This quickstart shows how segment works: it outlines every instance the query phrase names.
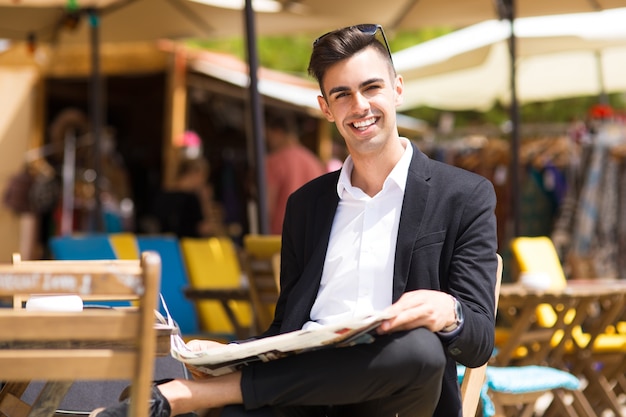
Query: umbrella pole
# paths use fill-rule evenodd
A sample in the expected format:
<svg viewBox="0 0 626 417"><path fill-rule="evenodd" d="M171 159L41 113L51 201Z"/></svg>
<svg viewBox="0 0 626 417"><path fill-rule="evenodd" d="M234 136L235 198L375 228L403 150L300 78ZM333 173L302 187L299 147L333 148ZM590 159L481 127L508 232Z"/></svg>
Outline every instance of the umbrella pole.
<svg viewBox="0 0 626 417"><path fill-rule="evenodd" d="M515 0L500 0L499 5L500 17L508 20L511 28L508 41L510 62L510 96L511 142L511 162L510 167L511 183L511 196L510 200L511 208L512 230L513 237L520 236L521 232L520 209L520 196L521 192L519 159L520 137L520 122L519 105L517 95L517 85L516 62L517 54L516 47L517 41L514 28L515 16Z"/></svg>
<svg viewBox="0 0 626 417"><path fill-rule="evenodd" d="M100 71L100 25L98 13L96 9L90 9L89 12L91 52L91 124L93 139L93 168L95 172L94 187L94 207L89 217L89 231L103 231L103 222L100 191L101 187L101 160L100 156L101 152L102 114L103 110L102 105L102 79Z"/></svg>
<svg viewBox="0 0 626 417"><path fill-rule="evenodd" d="M263 109L258 88L258 57L256 45L256 38L254 16L254 12L252 6L252 0L245 0L245 9L246 34L250 84L249 90L252 125L253 146L255 159L258 215L259 234L268 234L268 223L266 189L265 160L264 128Z"/></svg>
<svg viewBox="0 0 626 417"><path fill-rule="evenodd" d="M598 77L597 76L599 91L599 102L602 104L609 104L608 96L606 92L605 85L604 72L604 68L602 60L602 56L600 52L596 50L595 54L595 58Z"/></svg>

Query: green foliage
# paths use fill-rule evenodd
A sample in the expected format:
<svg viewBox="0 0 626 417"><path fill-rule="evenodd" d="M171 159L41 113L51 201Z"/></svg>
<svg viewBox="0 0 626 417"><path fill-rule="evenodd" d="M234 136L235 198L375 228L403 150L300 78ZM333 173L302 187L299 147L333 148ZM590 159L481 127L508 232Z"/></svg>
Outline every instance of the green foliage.
<svg viewBox="0 0 626 417"><path fill-rule="evenodd" d="M586 118L591 107L601 101L595 96L586 96L545 102L530 103L520 107L520 118L522 123L567 123L577 119L581 120ZM455 125L459 127L483 125L501 125L510 119L510 109L498 104L488 111L484 112L472 111L461 111L453 112L455 117ZM424 120L432 126L437 126L440 116L446 111L427 107L421 107L404 112L408 115ZM610 94L607 102L615 109L626 109L626 94Z"/></svg>
<svg viewBox="0 0 626 417"><path fill-rule="evenodd" d="M429 28L431 29L426 29L410 31L403 31L393 34L387 34L390 45L392 52L399 51L452 32L452 29L444 28Z"/></svg>
<svg viewBox="0 0 626 417"><path fill-rule="evenodd" d="M291 36L260 37L257 43L260 66L296 74L306 78L312 41L318 34L300 34ZM524 105L520 109L520 117L523 123L568 122L577 118L585 118L590 107L599 102L598 97L580 97L562 100ZM456 127L485 124L500 125L510 119L509 110L499 104L487 112L467 111L454 112ZM398 51L451 32L447 27L411 31L403 31L396 33L387 33L388 38L392 51ZM245 60L247 55L245 40L240 38L191 41L192 46L225 52ZM403 113L424 120L433 126L437 126L442 110L420 107ZM626 105L626 96L622 94L609 95L609 102L615 109L624 109Z"/></svg>
<svg viewBox="0 0 626 417"><path fill-rule="evenodd" d="M258 38L257 45L259 60L261 66L277 70L306 76L309 59L313 40L318 34L297 34L288 36L263 36ZM387 34L392 51L398 51L450 32L450 28L433 29L410 31L403 31L396 34ZM245 60L247 55L245 40L240 37L235 38L206 40L191 40L189 46L229 53Z"/></svg>
<svg viewBox="0 0 626 417"><path fill-rule="evenodd" d="M311 51L311 46L314 35L295 35L293 36L284 36L260 37L257 42L257 47L260 65L264 67L305 76L307 73L308 61ZM247 57L246 45L244 39L240 38L199 41L193 41L192 46L229 53L245 60Z"/></svg>

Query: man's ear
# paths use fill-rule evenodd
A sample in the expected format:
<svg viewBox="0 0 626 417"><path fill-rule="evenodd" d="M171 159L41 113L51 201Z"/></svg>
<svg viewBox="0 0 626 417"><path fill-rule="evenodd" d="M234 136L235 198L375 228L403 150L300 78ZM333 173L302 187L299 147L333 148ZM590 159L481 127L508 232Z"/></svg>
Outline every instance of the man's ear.
<svg viewBox="0 0 626 417"><path fill-rule="evenodd" d="M397 75L395 81L395 103L396 107L402 104L403 102L403 96L404 86L403 79L401 75Z"/></svg>
<svg viewBox="0 0 626 417"><path fill-rule="evenodd" d="M320 96L317 97L318 103L319 106L326 119L330 122L334 122L334 118L332 114L329 109L328 103L324 97L320 95Z"/></svg>

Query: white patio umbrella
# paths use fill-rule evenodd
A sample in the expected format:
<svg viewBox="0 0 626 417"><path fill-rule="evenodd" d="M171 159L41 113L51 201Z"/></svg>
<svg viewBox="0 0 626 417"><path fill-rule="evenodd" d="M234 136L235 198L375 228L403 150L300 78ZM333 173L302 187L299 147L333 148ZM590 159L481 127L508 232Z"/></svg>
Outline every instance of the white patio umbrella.
<svg viewBox="0 0 626 417"><path fill-rule="evenodd" d="M552 100L562 98L626 91L626 78L623 74L626 66L626 8L600 12L527 18L518 18L514 24L518 47L517 56L517 94L519 103ZM508 41L512 27L506 22L489 20L395 53L393 57L398 71L404 76L405 86L404 109L423 105L450 110L488 110L498 101L508 106L511 100Z"/></svg>
<svg viewBox="0 0 626 417"><path fill-rule="evenodd" d="M520 200L519 167L520 119L518 107L520 102L551 99L626 90L621 72L626 68L626 36L624 22L626 11L622 9L565 16L509 19L505 21L488 21L396 53L394 60L399 71L405 75L405 108L424 105L453 110L468 109L487 110L498 100L509 105L511 118L511 187L512 229L513 237L520 234L519 204Z"/></svg>

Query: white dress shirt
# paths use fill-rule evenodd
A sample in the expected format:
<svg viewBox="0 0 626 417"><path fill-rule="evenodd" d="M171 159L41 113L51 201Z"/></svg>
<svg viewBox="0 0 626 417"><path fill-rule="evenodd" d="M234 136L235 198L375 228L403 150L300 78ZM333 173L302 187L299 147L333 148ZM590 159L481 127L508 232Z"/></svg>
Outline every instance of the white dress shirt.
<svg viewBox="0 0 626 417"><path fill-rule="evenodd" d="M320 285L316 300L311 311L311 320L303 325L305 329L355 317L361 317L375 311L380 311L391 305L394 263L399 222L409 166L414 151L405 137L400 139L405 150L401 158L385 180L382 190L372 198L359 188L352 185L350 179L354 165L350 156L344 162L336 188L340 199L333 223Z"/></svg>

